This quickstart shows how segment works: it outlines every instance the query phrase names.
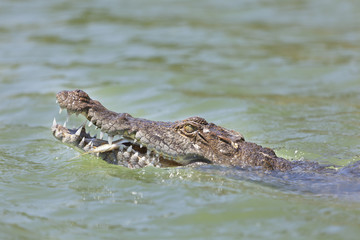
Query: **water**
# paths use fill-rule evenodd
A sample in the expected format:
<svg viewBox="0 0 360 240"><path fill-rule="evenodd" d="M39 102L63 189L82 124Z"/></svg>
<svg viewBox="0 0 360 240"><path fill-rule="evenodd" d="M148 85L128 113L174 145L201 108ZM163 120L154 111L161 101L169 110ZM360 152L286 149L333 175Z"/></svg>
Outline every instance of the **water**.
<svg viewBox="0 0 360 240"><path fill-rule="evenodd" d="M360 232L360 194L329 194L301 191L305 188L295 181L290 187L283 187L272 178L273 185L262 181L253 181L251 177L236 177L215 169L160 169L150 168L132 170L110 165L93 157L85 156L74 158L80 153L54 140L49 129L55 115L60 120L54 94L63 89L83 89L110 109L154 120L176 120L198 115L218 124L241 132L247 140L274 148L278 155L290 159L304 159L343 166L359 160L360 80L360 3L354 0L283 1L279 0L239 1L168 1L162 0L144 1L84 1L0 0L0 198L0 239L284 239L358 239ZM78 125L82 120L72 119L71 124Z"/></svg>

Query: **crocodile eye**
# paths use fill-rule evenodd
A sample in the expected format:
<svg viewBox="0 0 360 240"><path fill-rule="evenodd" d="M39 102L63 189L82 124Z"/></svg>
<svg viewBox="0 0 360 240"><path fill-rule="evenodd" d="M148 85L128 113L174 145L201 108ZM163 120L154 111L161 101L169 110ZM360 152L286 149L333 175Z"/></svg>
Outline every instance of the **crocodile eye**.
<svg viewBox="0 0 360 240"><path fill-rule="evenodd" d="M198 129L194 126L192 125L185 125L184 127L184 131L187 133L192 133Z"/></svg>

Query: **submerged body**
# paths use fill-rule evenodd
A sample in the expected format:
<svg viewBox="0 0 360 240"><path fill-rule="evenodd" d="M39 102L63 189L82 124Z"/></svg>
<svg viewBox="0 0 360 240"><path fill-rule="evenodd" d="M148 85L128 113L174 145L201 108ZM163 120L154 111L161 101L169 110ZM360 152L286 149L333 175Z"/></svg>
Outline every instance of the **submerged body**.
<svg viewBox="0 0 360 240"><path fill-rule="evenodd" d="M272 149L263 147L254 143L245 141L244 137L238 132L224 128L208 122L204 119L199 117L191 117L181 121L169 122L153 121L140 118L135 118L126 113L116 113L108 110L99 102L90 98L87 93L81 90L63 91L57 94L57 101L61 109L67 109L68 114L83 114L89 122L89 126L93 125L101 130L100 138L93 137L86 133L85 124L77 129L69 129L54 122L52 128L53 135L62 142L73 145L88 153L93 154L110 163L132 168L138 168L150 165L161 167L203 164L214 164L244 168L251 167L284 172L289 171L313 171L327 173L350 173L359 177L360 167L359 162L339 170L313 162L301 161L291 161L278 157ZM108 133L108 141L103 140L103 133ZM114 142L114 137L120 138Z"/></svg>

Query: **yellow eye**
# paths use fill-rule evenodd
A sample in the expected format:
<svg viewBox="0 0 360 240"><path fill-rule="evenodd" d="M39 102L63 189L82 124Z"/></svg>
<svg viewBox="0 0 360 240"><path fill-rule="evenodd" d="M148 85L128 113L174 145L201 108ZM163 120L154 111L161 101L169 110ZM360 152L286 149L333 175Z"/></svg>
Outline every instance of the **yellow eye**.
<svg viewBox="0 0 360 240"><path fill-rule="evenodd" d="M184 125L184 131L187 133L191 133L197 130L198 129L194 126L190 125L186 125L185 127Z"/></svg>

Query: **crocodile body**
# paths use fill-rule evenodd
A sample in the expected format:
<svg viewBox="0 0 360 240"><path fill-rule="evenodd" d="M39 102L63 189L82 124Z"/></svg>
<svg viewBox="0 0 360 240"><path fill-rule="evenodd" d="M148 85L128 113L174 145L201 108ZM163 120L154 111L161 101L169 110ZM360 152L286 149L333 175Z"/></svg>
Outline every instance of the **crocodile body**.
<svg viewBox="0 0 360 240"><path fill-rule="evenodd" d="M249 167L262 169L266 171L277 171L281 172L296 171L312 171L335 174L347 172L359 177L360 167L359 162L339 170L313 162L303 161L290 161L277 156L273 150L247 141L239 132L227 129L208 122L200 117L191 117L181 121L169 122L154 121L133 117L129 114L110 111L99 102L90 98L87 93L81 90L59 92L56 97L61 109L66 109L69 114L83 115L89 122L77 129L69 129L54 122L52 128L53 135L63 142L74 146L88 153L93 154L110 163L124 166L130 168L139 168L151 165L161 167L209 164L245 168ZM85 131L86 124L93 125L101 131L99 139ZM103 140L103 133L108 134L108 140Z"/></svg>

